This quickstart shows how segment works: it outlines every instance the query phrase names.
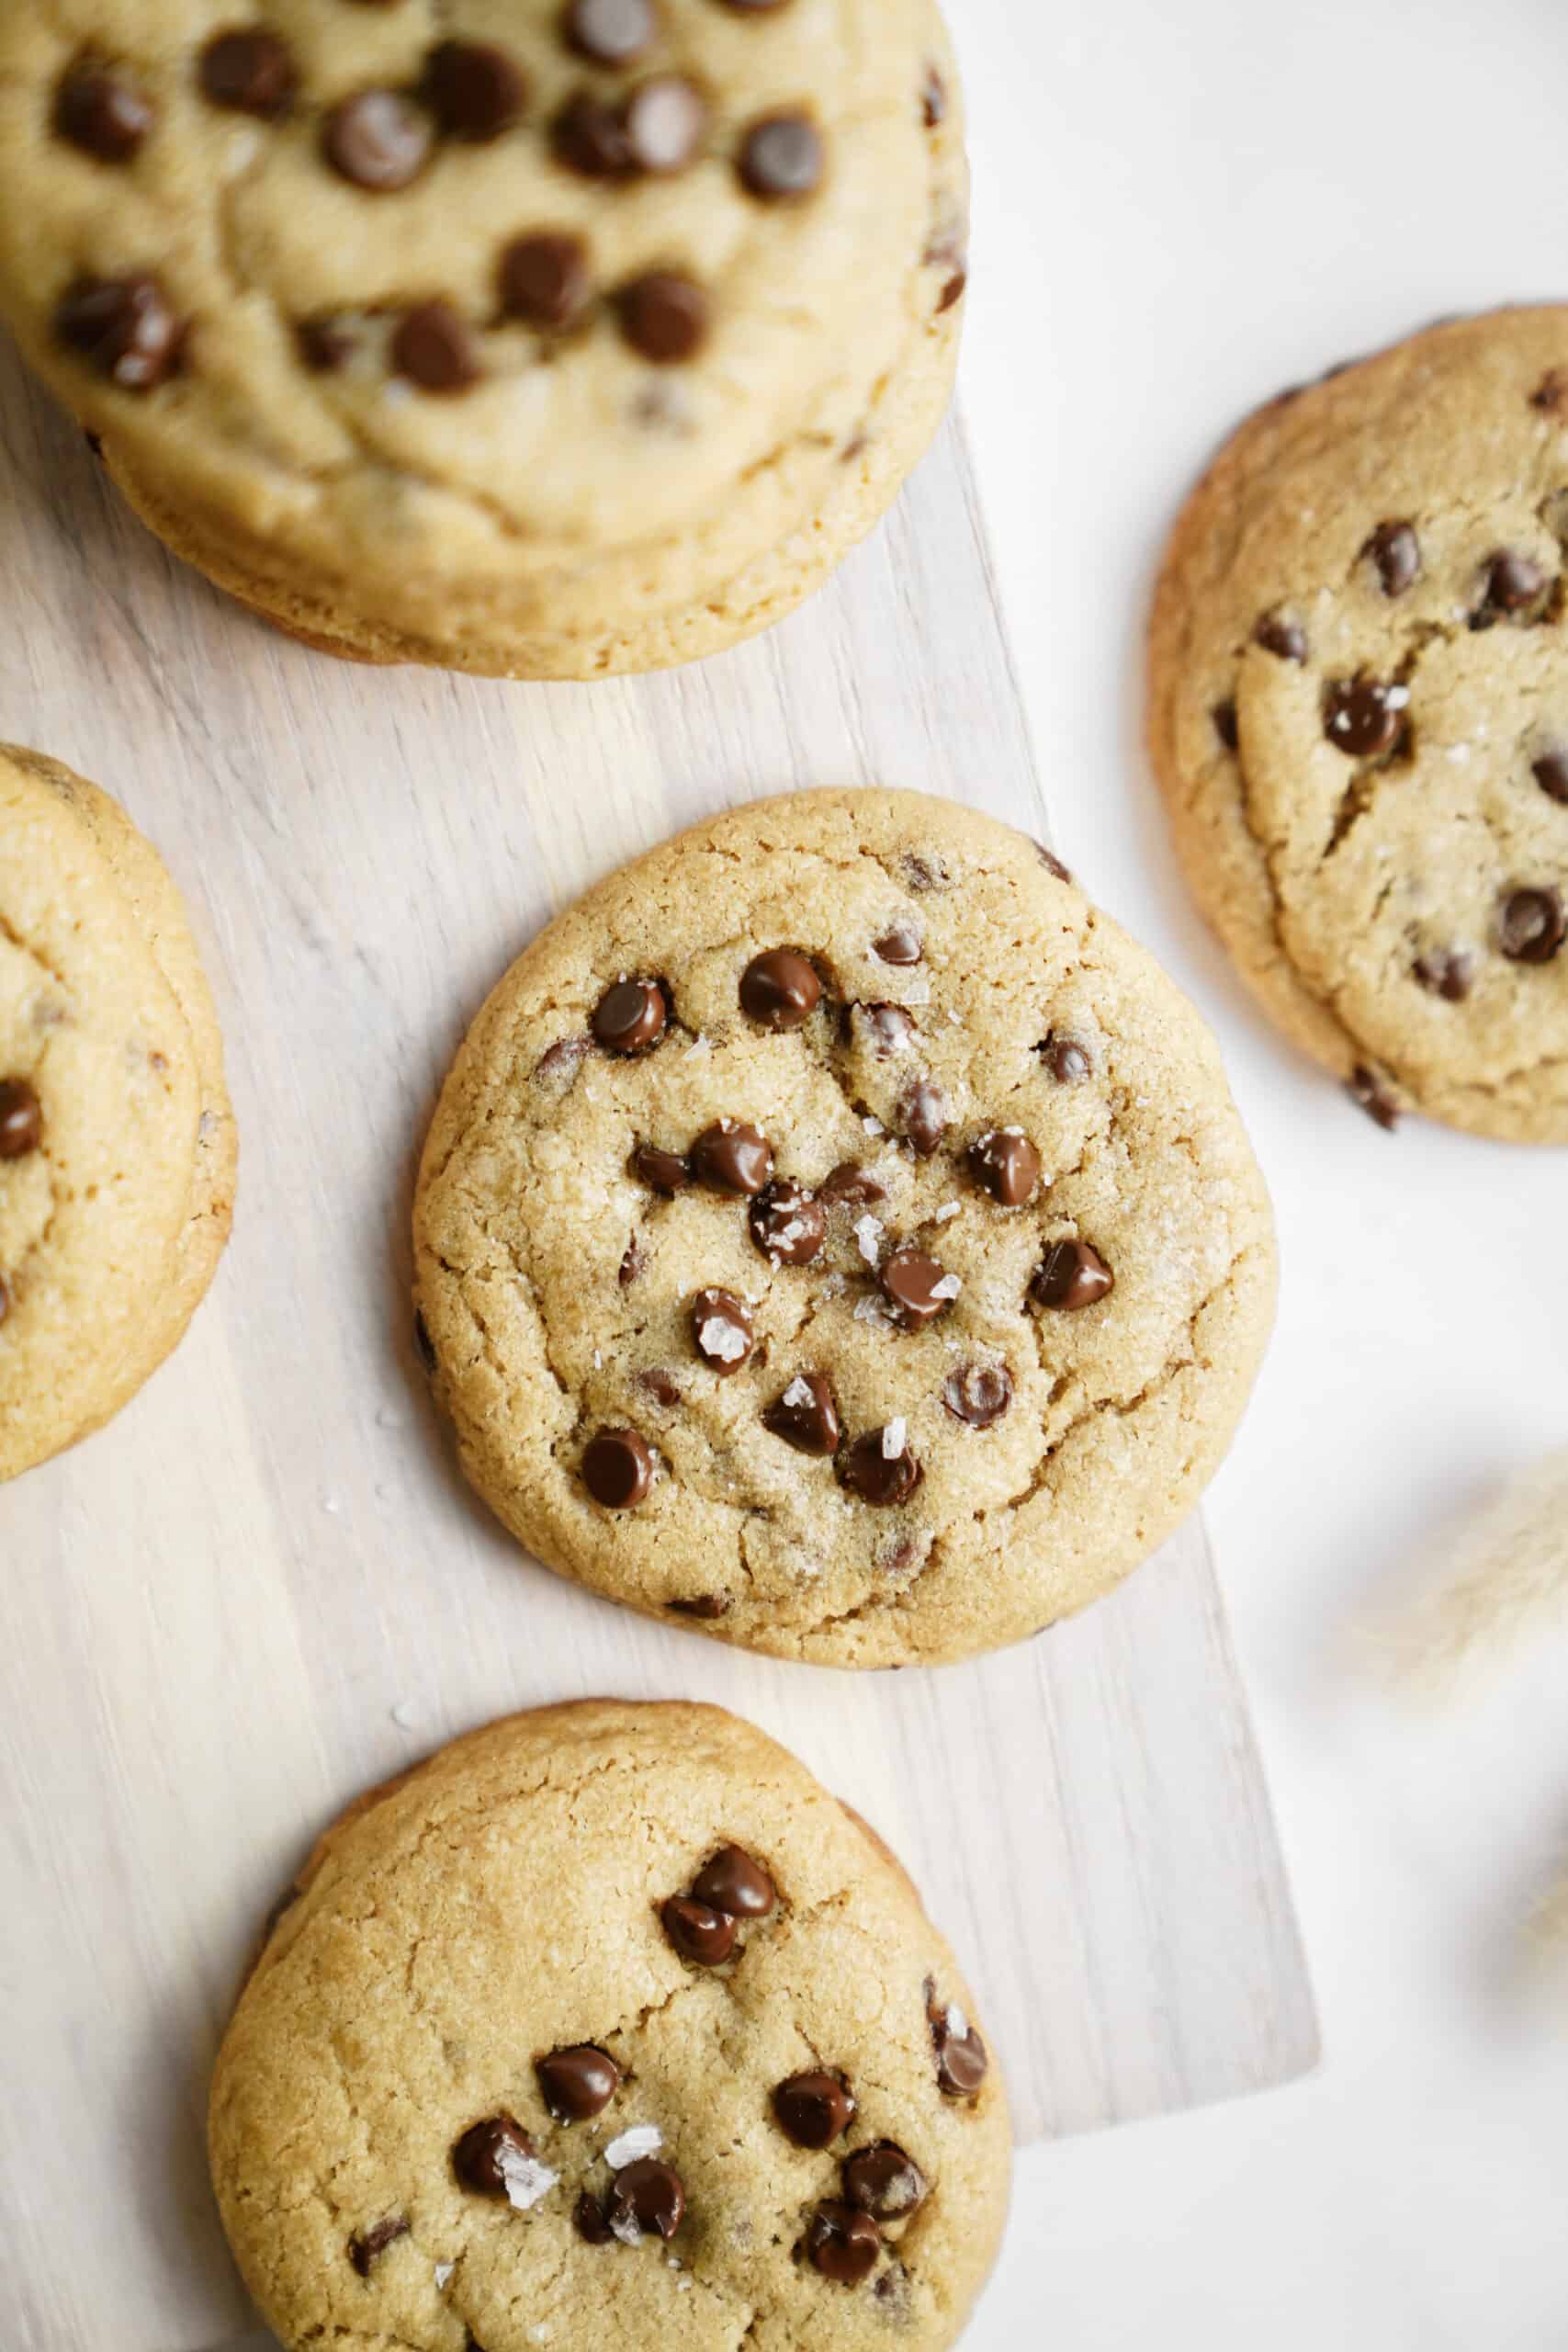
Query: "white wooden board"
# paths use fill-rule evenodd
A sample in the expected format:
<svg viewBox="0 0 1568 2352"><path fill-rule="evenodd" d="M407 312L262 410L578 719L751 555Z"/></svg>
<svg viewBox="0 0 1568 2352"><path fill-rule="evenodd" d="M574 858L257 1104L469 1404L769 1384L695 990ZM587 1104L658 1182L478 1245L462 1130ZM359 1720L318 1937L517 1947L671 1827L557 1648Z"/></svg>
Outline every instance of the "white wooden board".
<svg viewBox="0 0 1568 2352"><path fill-rule="evenodd" d="M201 2127L206 2072L254 1927L320 1826L351 1795L463 1728L515 1706L591 1693L702 1696L739 1709L785 1739L905 1855L961 1951L1010 2074L1022 2140L1199 2103L1280 2082L1314 2062L1316 2027L1263 1786L1202 1534L1195 1522L1113 1600L1026 1646L963 1668L857 1678L753 1659L622 1612L527 1564L462 1486L430 1413L410 1351L406 1239L413 1160L440 1076L481 994L547 915L621 859L716 805L808 783L904 782L953 794L1041 833L1043 815L958 434L951 428L891 520L816 603L764 640L672 678L532 689L339 664L288 644L169 561L117 503L81 440L0 353L0 734L43 746L116 791L164 852L191 902L221 1001L243 1147L237 1232L214 1292L175 1359L106 1433L0 1492L0 1816L6 1894L0 1928L0 2341L14 2352L197 2352L248 2326L206 2192Z"/></svg>

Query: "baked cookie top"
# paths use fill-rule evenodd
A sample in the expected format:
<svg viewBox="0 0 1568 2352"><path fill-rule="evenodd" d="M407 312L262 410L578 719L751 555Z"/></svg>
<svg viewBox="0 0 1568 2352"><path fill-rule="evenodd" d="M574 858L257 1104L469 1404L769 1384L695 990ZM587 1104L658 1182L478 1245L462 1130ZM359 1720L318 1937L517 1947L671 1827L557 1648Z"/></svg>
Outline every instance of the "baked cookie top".
<svg viewBox="0 0 1568 2352"><path fill-rule="evenodd" d="M33 359L146 484L172 479L179 498L324 567L396 582L416 565L434 578L572 571L596 556L691 536L694 580L778 541L863 425L874 394L962 290L967 187L951 61L930 0L277 0L247 19L215 0L60 0L0 20L0 299Z"/></svg>
<svg viewBox="0 0 1568 2352"><path fill-rule="evenodd" d="M1010 2143L1003 2090L952 1957L896 1860L795 1759L751 1727L712 1708L603 1702L522 1715L460 1740L331 1831L267 1940L220 2052L211 2098L210 2147L219 2205L246 2281L283 2344L396 2344L410 2352L599 2352L607 2343L840 2352L897 2342L928 2352L952 2344L994 2256L1007 2204Z"/></svg>
<svg viewBox="0 0 1568 2352"><path fill-rule="evenodd" d="M964 808L918 794L879 791L805 793L712 820L610 877L546 931L498 985L456 1061L427 1140L415 1210L418 1329L469 1476L506 1522L548 1563L615 1597L750 1646L852 1666L949 1658L1021 1637L1105 1590L1177 1521L1221 1456L1247 1392L1270 1321L1275 1261L1266 1197L1210 1037L1175 988L1031 840Z"/></svg>
<svg viewBox="0 0 1568 2352"><path fill-rule="evenodd" d="M1183 511L1159 582L1152 636L1152 750L1194 889L1271 1013L1386 1125L1406 1106L1484 1135L1568 1141L1568 656L1563 639L1564 547L1568 545L1568 309L1557 306L1450 322L1273 402L1241 427Z"/></svg>

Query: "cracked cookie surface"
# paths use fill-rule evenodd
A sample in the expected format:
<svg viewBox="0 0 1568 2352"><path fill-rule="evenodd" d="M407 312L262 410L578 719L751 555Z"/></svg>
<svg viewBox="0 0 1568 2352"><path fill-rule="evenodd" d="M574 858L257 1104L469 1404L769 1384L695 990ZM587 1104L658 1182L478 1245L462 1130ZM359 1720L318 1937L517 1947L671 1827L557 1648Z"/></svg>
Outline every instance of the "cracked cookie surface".
<svg viewBox="0 0 1568 2352"><path fill-rule="evenodd" d="M510 1528L547 1563L626 1603L754 1648L855 1667L944 1660L1020 1638L1101 1594L1170 1532L1219 1463L1248 1392L1271 1318L1276 1263L1267 1199L1209 1035L1175 987L1023 834L918 793L807 792L712 820L611 876L547 929L496 987L457 1058L426 1142L414 1212L420 1344L470 1478Z"/></svg>
<svg viewBox="0 0 1568 2352"><path fill-rule="evenodd" d="M0 304L33 364L96 433L121 488L172 548L286 628L362 660L422 660L511 675L589 676L689 660L765 626L812 590L884 509L934 432L951 386L964 288L968 196L958 79L931 0L277 0L248 22L213 0L54 0L0 16Z"/></svg>
<svg viewBox="0 0 1568 2352"><path fill-rule="evenodd" d="M177 891L155 854L114 801L57 763L17 747L0 746L0 1480L14 1476L86 1435L125 1404L176 1343L211 1279L229 1230L236 1150L216 1018Z"/></svg>
<svg viewBox="0 0 1568 2352"><path fill-rule="evenodd" d="M1568 501L1568 309L1544 306L1446 322L1271 403L1242 425L1213 464L1179 519L1157 587L1151 641L1150 744L1191 887L1267 1011L1294 1040L1343 1078L1359 1104L1387 1126L1407 1107L1478 1134L1527 1141L1568 1142L1568 654L1563 632Z"/></svg>
<svg viewBox="0 0 1568 2352"><path fill-rule="evenodd" d="M894 1857L788 1753L739 1720L709 1707L591 1702L521 1715L468 1736L355 1807L327 1834L274 1924L225 2037L212 2086L209 2151L222 2218L247 2283L280 2341L429 2352L598 2352L606 2343L689 2345L694 2352L856 2352L891 2343L937 2352L955 2340L993 2258L1007 2208L1010 2150L1004 2091L951 1956ZM700 1913L708 1940L692 1943L682 1921Z"/></svg>

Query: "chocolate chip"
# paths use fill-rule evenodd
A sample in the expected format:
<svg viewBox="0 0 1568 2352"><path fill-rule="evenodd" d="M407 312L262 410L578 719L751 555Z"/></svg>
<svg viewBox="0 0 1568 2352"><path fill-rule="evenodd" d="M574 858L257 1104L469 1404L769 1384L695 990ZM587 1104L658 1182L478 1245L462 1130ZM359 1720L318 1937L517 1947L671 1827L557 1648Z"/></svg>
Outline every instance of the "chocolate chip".
<svg viewBox="0 0 1568 2352"><path fill-rule="evenodd" d="M744 134L738 163L740 178L750 192L764 201L798 200L815 192L824 176L825 154L821 132L807 114L792 110L780 112L752 124Z"/></svg>
<svg viewBox="0 0 1568 2352"><path fill-rule="evenodd" d="M1459 1002L1469 997L1473 984L1475 967L1473 956L1462 951L1429 950L1417 958L1413 967L1414 976L1423 988L1450 1002Z"/></svg>
<svg viewBox="0 0 1568 2352"><path fill-rule="evenodd" d="M133 158L153 126L156 112L151 100L127 70L85 59L70 68L57 87L52 125L58 136L100 162L120 164Z"/></svg>
<svg viewBox="0 0 1568 2352"><path fill-rule="evenodd" d="M730 1955L737 1940L735 1917L687 1895L667 1898L660 1911L666 1936L678 1953L691 1964L705 1967L720 1966Z"/></svg>
<svg viewBox="0 0 1568 2352"><path fill-rule="evenodd" d="M1226 752L1235 752L1239 746L1239 728L1237 707L1234 699L1226 699L1212 707L1211 716L1216 735Z"/></svg>
<svg viewBox="0 0 1568 2352"><path fill-rule="evenodd" d="M543 328L558 330L567 326L587 308L592 291L588 250L582 239L566 232L540 232L518 237L503 249L500 265L501 302L504 313Z"/></svg>
<svg viewBox="0 0 1568 2352"><path fill-rule="evenodd" d="M527 99L526 78L506 51L493 44L448 40L438 42L426 60L423 94L442 130L451 137L469 143L484 143L498 138L520 119Z"/></svg>
<svg viewBox="0 0 1568 2352"><path fill-rule="evenodd" d="M673 1612L697 1621L716 1621L728 1614L733 1604L728 1596L707 1595L670 1600L665 1605Z"/></svg>
<svg viewBox="0 0 1568 2352"><path fill-rule="evenodd" d="M618 2171L607 2201L606 2215L613 2233L616 2234L634 2221L643 2234L653 2234L668 2242L678 2231L685 2209L684 2187L672 2166L652 2157L637 2160Z"/></svg>
<svg viewBox="0 0 1568 2352"><path fill-rule="evenodd" d="M874 952L880 960L891 966L902 967L916 966L921 962L923 951L921 938L912 926L906 924L895 924L874 944Z"/></svg>
<svg viewBox="0 0 1568 2352"><path fill-rule="evenodd" d="M603 2112L621 2085L621 2069L607 2052L594 2045L576 2045L558 2050L536 2062L536 2072L547 2108L557 2122L576 2122L589 2120Z"/></svg>
<svg viewBox="0 0 1568 2352"><path fill-rule="evenodd" d="M1269 615L1258 621L1255 632L1255 643L1279 659L1300 665L1306 663L1309 649L1305 630L1297 623L1279 615Z"/></svg>
<svg viewBox="0 0 1568 2352"><path fill-rule="evenodd" d="M1512 614L1527 609L1543 594L1549 582L1543 569L1529 557L1505 549L1492 556L1486 567L1483 614Z"/></svg>
<svg viewBox="0 0 1568 2352"><path fill-rule="evenodd" d="M939 2088L949 2098L972 2098L978 2090L988 2070L988 2054L981 2036L954 2005L939 2007L928 1999L928 2013L936 2056Z"/></svg>
<svg viewBox="0 0 1568 2352"><path fill-rule="evenodd" d="M361 2278L367 2278L377 2258L388 2246L410 2233L411 2224L406 2216L389 2216L350 2239L347 2250L350 2263Z"/></svg>
<svg viewBox="0 0 1568 2352"><path fill-rule="evenodd" d="M669 1372L660 1367L650 1367L638 1374L638 1385L660 1405L667 1409L672 1409L681 1400L682 1391Z"/></svg>
<svg viewBox="0 0 1568 2352"><path fill-rule="evenodd" d="M1074 878L1070 869L1046 844L1035 840L1032 844L1039 861L1056 880L1070 886Z"/></svg>
<svg viewBox="0 0 1568 2352"><path fill-rule="evenodd" d="M1077 1239L1062 1239L1050 1247L1030 1286L1032 1297L1042 1306L1066 1311L1077 1311L1104 1298L1115 1287L1112 1272L1090 1244Z"/></svg>
<svg viewBox="0 0 1568 2352"><path fill-rule="evenodd" d="M391 340L390 357L394 374L434 394L454 394L473 387L482 374L477 341L469 326L451 303L438 297L409 310L400 319Z"/></svg>
<svg viewBox="0 0 1568 2352"><path fill-rule="evenodd" d="M935 129L944 120L948 107L948 95L945 81L938 69L933 64L928 68L920 93L922 118L927 129Z"/></svg>
<svg viewBox="0 0 1568 2352"><path fill-rule="evenodd" d="M931 1078L924 1077L913 1081L899 1097L896 1114L898 1130L920 1159L931 1158L939 1148L949 1124L947 1099L942 1090Z"/></svg>
<svg viewBox="0 0 1568 2352"><path fill-rule="evenodd" d="M917 1032L913 1017L900 1006L888 1002L855 1003L847 1008L843 1022L851 1046L860 1045L884 1060L908 1049Z"/></svg>
<svg viewBox="0 0 1568 2352"><path fill-rule="evenodd" d="M1568 752L1554 749L1537 759L1532 765L1532 774L1536 782L1548 797L1568 807Z"/></svg>
<svg viewBox="0 0 1568 2352"><path fill-rule="evenodd" d="M587 92L580 92L568 100L554 120L551 135L555 155L565 167L581 176L592 178L626 177L634 169L634 162L621 110Z"/></svg>
<svg viewBox="0 0 1568 2352"><path fill-rule="evenodd" d="M942 315L955 306L966 290L968 280L966 269L961 268L953 273L945 282L940 292L934 315Z"/></svg>
<svg viewBox="0 0 1568 2352"><path fill-rule="evenodd" d="M881 2222L901 2219L916 2210L925 2198L929 2185L919 2166L895 2143L881 2141L854 2153L844 2164L842 2177L847 2198L854 2205Z"/></svg>
<svg viewBox="0 0 1568 2352"><path fill-rule="evenodd" d="M1419 540L1414 528L1407 521L1386 521L1379 526L1361 550L1364 557L1372 563L1378 573L1383 594L1392 600L1404 594L1421 574L1422 562Z"/></svg>
<svg viewBox="0 0 1568 2352"><path fill-rule="evenodd" d="M1510 893L1502 902L1498 922L1498 944L1503 955L1512 961L1534 965L1545 965L1556 956L1568 933L1568 915L1561 891L1551 887L1520 888Z"/></svg>
<svg viewBox="0 0 1568 2352"><path fill-rule="evenodd" d="M77 278L62 298L53 318L57 337L122 390L139 393L150 391L164 381L177 367L184 334L158 279L148 272L116 279Z"/></svg>
<svg viewBox="0 0 1568 2352"><path fill-rule="evenodd" d="M394 192L409 186L423 168L431 152L433 130L430 118L404 94L388 89L367 89L342 100L327 113L322 129L322 150L329 164L344 179L367 192Z"/></svg>
<svg viewBox="0 0 1568 2352"><path fill-rule="evenodd" d="M622 1510L640 1506L650 1491L653 1476L652 1454L645 1441L634 1430L612 1429L596 1432L583 1453L581 1467L583 1480L594 1500L609 1510Z"/></svg>
<svg viewBox="0 0 1568 2352"><path fill-rule="evenodd" d="M909 889L918 895L934 892L951 888L952 878L939 852L916 850L903 852L901 862Z"/></svg>
<svg viewBox="0 0 1568 2352"><path fill-rule="evenodd" d="M36 1151L41 1144L43 1126L40 1101L33 1085L23 1078L0 1079L0 1161L17 1160Z"/></svg>
<svg viewBox="0 0 1568 2352"><path fill-rule="evenodd" d="M969 1165L976 1181L1004 1208L1025 1205L1037 1190L1041 1170L1040 1154L1021 1128L1011 1126L987 1131L970 1147Z"/></svg>
<svg viewBox="0 0 1568 2352"><path fill-rule="evenodd" d="M299 76L292 51L281 36L260 27L220 32L204 47L199 62L199 82L204 96L212 105L268 119L277 119L288 112L297 93Z"/></svg>
<svg viewBox="0 0 1568 2352"><path fill-rule="evenodd" d="M652 0L571 0L563 18L563 34L570 46L592 62L608 64L624 64L637 56L652 43L658 27Z"/></svg>
<svg viewBox="0 0 1568 2352"><path fill-rule="evenodd" d="M1013 1384L1006 1366L985 1366L970 1363L951 1374L944 1384L942 1395L945 1407L955 1419L976 1430L987 1430L1005 1415L1012 1400Z"/></svg>
<svg viewBox="0 0 1568 2352"><path fill-rule="evenodd" d="M772 2098L774 2115L785 2136L800 2148L823 2151L847 2129L856 2111L856 2100L840 2078L822 2071L806 2071L791 2077L775 2086Z"/></svg>
<svg viewBox="0 0 1568 2352"><path fill-rule="evenodd" d="M749 1306L732 1293L719 1288L705 1288L694 1295L691 1310L693 1336L699 1355L721 1378L738 1372L751 1354L754 1345L754 1327Z"/></svg>
<svg viewBox="0 0 1568 2352"><path fill-rule="evenodd" d="M649 1189L662 1197L672 1198L691 1182L691 1172L683 1157L649 1143L637 1145L633 1155L632 1163L635 1173Z"/></svg>
<svg viewBox="0 0 1568 2352"><path fill-rule="evenodd" d="M1400 1115L1399 1105L1372 1069L1365 1064L1359 1064L1346 1082L1346 1090L1352 1101L1384 1131L1393 1132L1398 1125Z"/></svg>
<svg viewBox="0 0 1568 2352"><path fill-rule="evenodd" d="M788 1180L776 1180L753 1199L749 1216L752 1242L774 1267L805 1265L817 1258L826 1237L826 1216L812 1194Z"/></svg>
<svg viewBox="0 0 1568 2352"><path fill-rule="evenodd" d="M1561 413L1568 403L1568 371L1555 368L1548 370L1530 396L1530 404L1540 412L1550 414Z"/></svg>
<svg viewBox="0 0 1568 2352"><path fill-rule="evenodd" d="M744 1849L731 1843L716 1850L693 1882L693 1894L698 1902L735 1917L763 1918L773 1910L778 1896L772 1876Z"/></svg>
<svg viewBox="0 0 1568 2352"><path fill-rule="evenodd" d="M342 369L355 355L357 345L354 334L330 318L299 321L294 331L296 344L301 362L310 373L334 373Z"/></svg>
<svg viewBox="0 0 1568 2352"><path fill-rule="evenodd" d="M823 1374L799 1372L761 1415L763 1425L770 1432L803 1453L824 1458L836 1453L841 1430L831 1386Z"/></svg>
<svg viewBox="0 0 1568 2352"><path fill-rule="evenodd" d="M417 1355L427 1375L434 1375L438 1368L437 1355L423 1312L416 1309L413 1318L413 1337Z"/></svg>
<svg viewBox="0 0 1568 2352"><path fill-rule="evenodd" d="M841 1482L868 1503L877 1507L893 1507L909 1499L924 1476L921 1467L909 1450L904 1423L897 1421L872 1431L853 1442L844 1459L840 1471Z"/></svg>
<svg viewBox="0 0 1568 2352"><path fill-rule="evenodd" d="M684 169L696 156L707 127L708 108L702 94L693 82L675 74L651 77L632 92L622 105L622 125L631 161L637 169L653 175L671 175Z"/></svg>
<svg viewBox="0 0 1568 2352"><path fill-rule="evenodd" d="M521 2164L536 2162L536 2152L529 2137L513 2116L504 2111L474 2123L460 2137L452 2150L453 2169L460 2184L473 2193L501 2200L508 2196L507 2174Z"/></svg>
<svg viewBox="0 0 1568 2352"><path fill-rule="evenodd" d="M942 1315L956 1296L960 1286L958 1277L948 1274L938 1261L919 1250L906 1248L893 1254L880 1270L881 1287L906 1329L920 1329Z"/></svg>
<svg viewBox="0 0 1568 2352"><path fill-rule="evenodd" d="M542 1055L532 1073L535 1081L563 1081L574 1077L582 1061L592 1049L593 1040L585 1034L560 1038Z"/></svg>
<svg viewBox="0 0 1568 2352"><path fill-rule="evenodd" d="M1092 1063L1088 1048L1071 1036L1059 1036L1052 1031L1038 1049L1048 1070L1060 1084L1079 1084L1091 1074Z"/></svg>
<svg viewBox="0 0 1568 2352"><path fill-rule="evenodd" d="M886 1197L886 1187L857 1162L842 1162L834 1168L818 1189L818 1199L830 1205L862 1205L882 1201Z"/></svg>
<svg viewBox="0 0 1568 2352"><path fill-rule="evenodd" d="M870 2215L839 2200L828 2200L818 2207L808 2226L806 2243L809 2258L818 2272L832 2282L852 2288L863 2284L875 2267L882 2252L881 2233Z"/></svg>
<svg viewBox="0 0 1568 2352"><path fill-rule="evenodd" d="M604 2245L614 2242L614 2233L598 2199L587 2189L580 2194L573 2210L573 2226L579 2237L592 2245Z"/></svg>
<svg viewBox="0 0 1568 2352"><path fill-rule="evenodd" d="M618 1271L618 1284L623 1289L630 1287L646 1269L647 1258L637 1236L634 1233L623 1256Z"/></svg>
<svg viewBox="0 0 1568 2352"><path fill-rule="evenodd" d="M803 1025L819 1002L822 993L821 981L807 957L792 948L778 948L758 956L747 966L739 985L739 1006L750 1019L773 1031L792 1031Z"/></svg>
<svg viewBox="0 0 1568 2352"><path fill-rule="evenodd" d="M708 336L710 312L708 299L702 287L690 278L673 272L653 271L639 277L622 288L618 300L622 336L644 357L655 365L678 365L692 359Z"/></svg>
<svg viewBox="0 0 1568 2352"><path fill-rule="evenodd" d="M1324 729L1328 741L1348 757L1371 760L1390 753L1402 742L1406 726L1405 708L1409 701L1408 689L1363 677L1336 682L1326 691L1324 705Z"/></svg>
<svg viewBox="0 0 1568 2352"><path fill-rule="evenodd" d="M668 1007L662 984L654 978L624 979L607 989L595 1009L592 1024L594 1036L606 1050L624 1056L638 1054L657 1044L663 1035L668 1022Z"/></svg>
<svg viewBox="0 0 1568 2352"><path fill-rule="evenodd" d="M761 1193L773 1178L775 1159L770 1143L754 1126L725 1118L705 1128L691 1148L691 1166L698 1181L716 1190L741 1196L751 1196Z"/></svg>

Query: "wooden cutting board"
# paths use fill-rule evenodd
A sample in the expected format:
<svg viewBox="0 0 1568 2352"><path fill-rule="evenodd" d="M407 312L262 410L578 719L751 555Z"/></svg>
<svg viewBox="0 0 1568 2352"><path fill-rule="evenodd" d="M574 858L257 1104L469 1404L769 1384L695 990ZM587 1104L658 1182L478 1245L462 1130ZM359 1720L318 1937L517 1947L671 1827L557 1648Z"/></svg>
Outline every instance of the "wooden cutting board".
<svg viewBox="0 0 1568 2352"><path fill-rule="evenodd" d="M716 806L797 786L887 781L953 794L1040 834L1046 824L960 435L951 427L891 519L813 605L764 639L674 676L588 686L525 687L339 664L287 643L170 561L120 507L77 434L0 353L0 734L53 752L121 797L184 885L217 984L243 1143L238 1225L215 1290L175 1360L107 1432L0 1492L0 1763L6 1894L0 1934L0 2343L36 2352L197 2352L252 2326L209 2204L201 2133L206 2075L247 1940L319 1827L352 1795L462 1729L513 1707L592 1693L707 1698L759 1719L867 1815L909 1862L973 1978L1028 2141L1258 2089L1305 2070L1316 2053L1314 2017L1265 1792L1201 1529L1194 1522L1113 1600L1032 1643L972 1666L857 1678L750 1658L621 1611L526 1563L456 1475L411 1358L407 1286L411 1176L436 1085L489 984L546 918L612 865Z"/></svg>

